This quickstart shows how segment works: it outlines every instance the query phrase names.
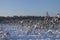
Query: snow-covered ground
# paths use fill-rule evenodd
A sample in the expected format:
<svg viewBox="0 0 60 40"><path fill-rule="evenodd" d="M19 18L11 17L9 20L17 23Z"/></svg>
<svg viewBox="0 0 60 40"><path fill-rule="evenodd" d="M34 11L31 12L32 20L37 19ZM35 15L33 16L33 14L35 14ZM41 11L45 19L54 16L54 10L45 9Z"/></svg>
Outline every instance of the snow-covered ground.
<svg viewBox="0 0 60 40"><path fill-rule="evenodd" d="M8 37L4 39L0 39L3 40L60 40L60 29L55 29L57 30L51 29L45 29L35 28L39 26L35 25L32 25L32 27L25 25L24 26L19 24L10 24L12 25L8 24L0 24L0 28L1 26L4 33L8 33Z"/></svg>

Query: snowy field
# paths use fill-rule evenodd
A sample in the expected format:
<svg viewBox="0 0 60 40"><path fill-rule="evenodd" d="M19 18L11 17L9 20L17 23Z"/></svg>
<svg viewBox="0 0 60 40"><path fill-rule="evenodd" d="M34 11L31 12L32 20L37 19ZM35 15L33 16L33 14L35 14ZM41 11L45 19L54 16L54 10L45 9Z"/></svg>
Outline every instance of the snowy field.
<svg viewBox="0 0 60 40"><path fill-rule="evenodd" d="M33 26L35 27L30 28L30 26L25 25L25 26L18 24L0 24L1 29L2 27L1 31L2 29L4 33L8 33L8 37L3 39L0 38L2 40L60 40L60 29L43 29L35 28L38 26L34 25ZM50 33L50 31L51 31L51 32Z"/></svg>

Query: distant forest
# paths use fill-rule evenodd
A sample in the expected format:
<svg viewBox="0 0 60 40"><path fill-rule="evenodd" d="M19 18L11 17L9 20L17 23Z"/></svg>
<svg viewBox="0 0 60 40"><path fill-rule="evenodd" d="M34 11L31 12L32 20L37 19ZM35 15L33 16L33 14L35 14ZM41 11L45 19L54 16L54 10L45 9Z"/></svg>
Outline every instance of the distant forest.
<svg viewBox="0 0 60 40"><path fill-rule="evenodd" d="M0 21L9 20L17 20L15 19L19 20L17 19L21 20L26 19L30 19L37 20L35 19L40 20L44 20L45 17L43 16L15 16L11 17L7 16L7 17L0 16ZM50 19L54 17L49 17Z"/></svg>
<svg viewBox="0 0 60 40"><path fill-rule="evenodd" d="M44 20L45 16L18 16L8 17L10 16L6 17L0 16L0 22L6 21L10 21L19 20L29 19L30 20ZM53 17L47 17L51 20ZM60 18L59 19L60 21Z"/></svg>

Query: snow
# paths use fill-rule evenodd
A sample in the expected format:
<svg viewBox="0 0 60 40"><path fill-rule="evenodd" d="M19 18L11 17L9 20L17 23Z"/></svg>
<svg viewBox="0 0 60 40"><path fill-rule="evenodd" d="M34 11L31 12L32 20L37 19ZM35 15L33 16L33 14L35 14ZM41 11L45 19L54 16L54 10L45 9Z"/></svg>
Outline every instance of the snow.
<svg viewBox="0 0 60 40"><path fill-rule="evenodd" d="M25 25L23 26L19 24L14 24L16 25L12 24L13 25L6 24L2 24L1 27L3 27L3 32L8 33L9 33L9 36L6 38L4 39L8 40L60 40L60 32L58 28L57 30L51 29L46 30L48 29L41 29L35 27L39 27L38 26L34 24L35 25L30 28L30 26ZM4 40L2 39L0 38L2 40Z"/></svg>

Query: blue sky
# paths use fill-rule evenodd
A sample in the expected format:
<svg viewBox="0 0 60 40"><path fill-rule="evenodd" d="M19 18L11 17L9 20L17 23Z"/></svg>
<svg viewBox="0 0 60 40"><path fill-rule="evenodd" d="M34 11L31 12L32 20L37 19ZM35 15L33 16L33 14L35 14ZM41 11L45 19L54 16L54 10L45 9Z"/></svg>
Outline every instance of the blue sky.
<svg viewBox="0 0 60 40"><path fill-rule="evenodd" d="M22 16L45 16L47 11L48 11L48 12L50 16L54 16L58 13L60 13L60 0L0 0L0 16L15 16L13 15Z"/></svg>

